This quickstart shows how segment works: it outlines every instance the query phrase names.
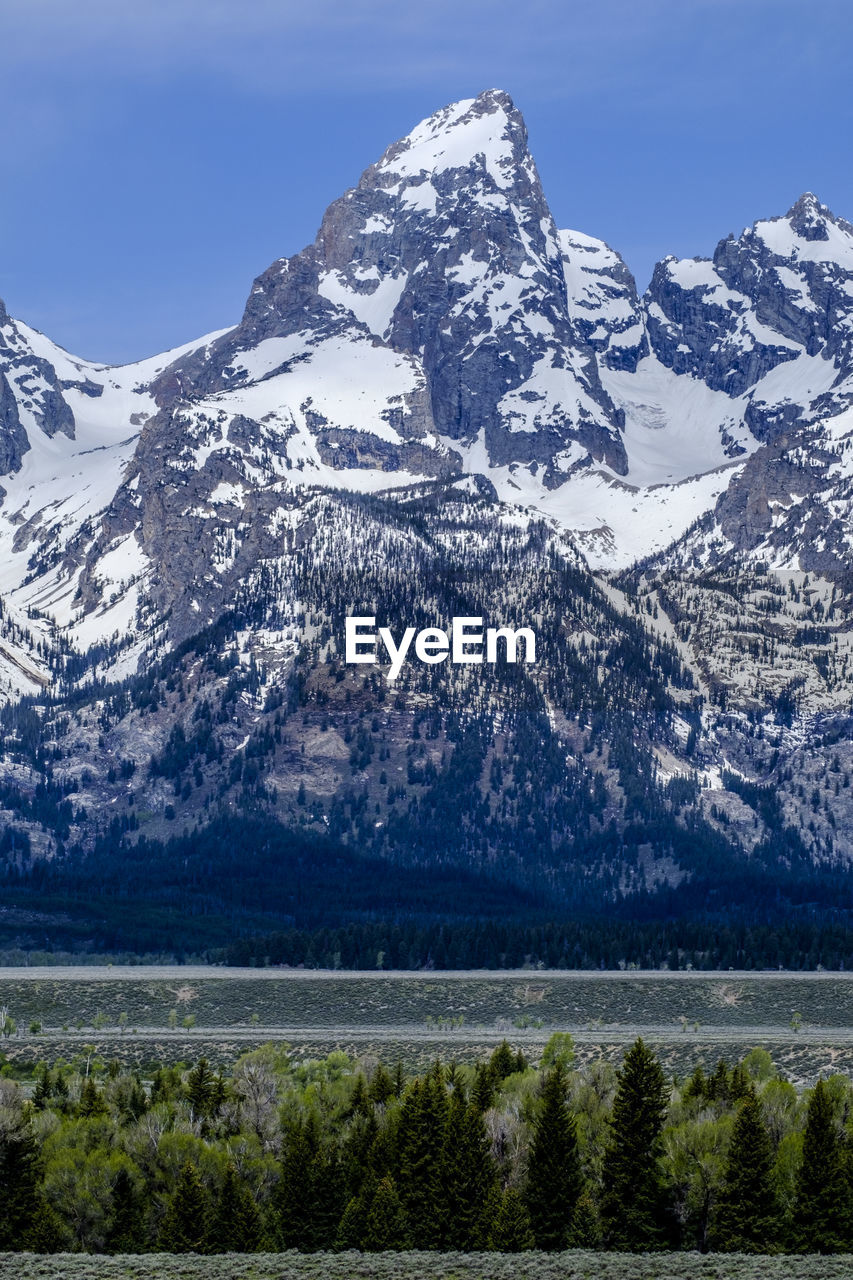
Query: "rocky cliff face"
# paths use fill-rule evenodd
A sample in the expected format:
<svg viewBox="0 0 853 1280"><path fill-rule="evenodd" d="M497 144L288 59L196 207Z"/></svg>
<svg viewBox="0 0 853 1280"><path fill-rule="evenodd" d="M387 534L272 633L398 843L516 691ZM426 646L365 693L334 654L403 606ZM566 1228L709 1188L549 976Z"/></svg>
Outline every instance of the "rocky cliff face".
<svg viewBox="0 0 853 1280"><path fill-rule="evenodd" d="M841 389L851 375L851 338L853 334L853 227L832 215L812 194L806 194L783 217L758 222L739 237L720 241L712 260L666 260L658 265L645 300L650 341L655 354L669 369L701 379L710 387L736 398L750 392L745 418L757 440L770 441L800 417L835 412L849 401L850 391ZM797 367L798 376L793 387L784 366Z"/></svg>
<svg viewBox="0 0 853 1280"><path fill-rule="evenodd" d="M169 398L177 381L184 396L224 392L255 380L261 352L264 377L281 377L296 360L306 368L340 345L391 352L408 378L386 402L380 394L372 414L396 433L393 444L418 440L434 456L420 455L427 474L447 469L447 455L438 444L477 447L488 465L537 465L554 480L579 460L591 457L624 471L619 414L601 386L593 351L569 315L557 232L528 149L524 122L507 95L496 90L437 112L365 171L358 185L327 209L315 243L294 258L276 263L254 283L241 324L211 351L205 365L189 364L170 372L160 393ZM341 446L328 432L351 428L376 436L376 428L311 404L311 427L322 445ZM375 467L377 445L365 440L360 453L336 455L346 464ZM413 458L404 445L399 460L392 455L386 469L411 468Z"/></svg>
<svg viewBox="0 0 853 1280"><path fill-rule="evenodd" d="M650 354L645 319L632 274L619 254L601 241L576 231L561 231L560 235L569 314L577 331L595 353L597 362L603 369L636 373L639 361Z"/></svg>
<svg viewBox="0 0 853 1280"><path fill-rule="evenodd" d="M5 375L0 372L0 467L5 475L20 469L23 454L29 446L28 437L21 423L16 398Z"/></svg>
<svg viewBox="0 0 853 1280"><path fill-rule="evenodd" d="M21 330L9 316L0 299L0 475L20 469L23 454L29 447L28 428L42 433L49 438L60 432L72 438L74 434L74 416L65 398L54 366L32 350Z"/></svg>
<svg viewBox="0 0 853 1280"><path fill-rule="evenodd" d="M758 222L739 238L720 242L712 262L659 264L649 295L649 337L660 361L740 400L744 423L758 445L693 535L670 553L676 558L732 564L745 555L780 569L846 573L851 546L849 517L853 375L853 228L807 193L781 218Z"/></svg>

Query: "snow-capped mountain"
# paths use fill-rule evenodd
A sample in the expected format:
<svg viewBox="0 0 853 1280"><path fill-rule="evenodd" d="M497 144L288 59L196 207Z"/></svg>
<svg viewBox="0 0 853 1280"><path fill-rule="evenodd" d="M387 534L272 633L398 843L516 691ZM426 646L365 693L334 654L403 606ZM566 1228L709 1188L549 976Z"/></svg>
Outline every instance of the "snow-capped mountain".
<svg viewBox="0 0 853 1280"><path fill-rule="evenodd" d="M60 646L84 650L102 638L134 632L139 595L135 583L146 562L140 543L114 548L98 561L89 584L84 575L84 552L100 529L136 451L142 426L158 409L150 388L153 379L174 359L218 336L118 369L75 358L24 323L12 320L0 303L0 452L3 464L0 516L0 590L4 608L0 628L0 688L11 694L29 692L50 682L50 669L45 657ZM85 589L97 596L91 612L79 606Z"/></svg>
<svg viewBox="0 0 853 1280"><path fill-rule="evenodd" d="M620 259L605 247L571 233L564 233L570 306L588 317L583 332L596 346L602 384L624 416L623 442L629 464L623 476L608 476L605 468L592 467L547 504L567 526L576 529L593 562L603 567L627 564L670 545L692 522L714 509L721 494L739 485L747 464L750 477L802 440L811 464L818 463L821 443L829 443L837 428L824 425L849 405L853 382L853 227L832 215L811 195L804 195L785 216L758 222L739 237L721 241L712 260L670 258L657 265L647 294L639 301ZM730 523L733 542L743 545L742 509ZM792 548L787 567L799 568L798 554L810 552L807 539L800 548Z"/></svg>
<svg viewBox="0 0 853 1280"><path fill-rule="evenodd" d="M848 571L853 491L853 228L806 194L787 212L721 241L712 259L664 259L642 298L620 254L592 236L554 226L519 113L505 93L495 90L442 109L396 143L325 214L314 243L256 278L239 324L123 369L76 359L0 307L0 690L6 703L6 748L19 822L49 769L85 798L44 840L46 850L75 837L84 843L129 797L158 834L176 803L195 825L234 787L303 820L400 856L415 856L396 824L397 782L373 775L371 734L388 734L381 751L409 751L399 765L425 814L475 717L491 837L461 844L459 857L544 846L545 834L505 778L537 733L550 772L527 781L556 825L547 847L566 850L554 831L575 821L599 884L608 879L594 840L627 829L633 804L672 817L668 840L613 876L612 892L682 880L674 832L696 825L739 850L769 847L774 820L746 787L773 785L808 858L853 857L853 830L825 763L828 718L840 763L853 690ZM430 609L489 613L498 601L517 619L532 610L551 639L543 669L510 689L454 675L400 687L391 718L371 703L369 732L346 708L368 697L340 665L340 618L363 607L431 619ZM676 779L691 779L690 816L674 798ZM425 716L435 730L431 754L416 747ZM807 816L801 777L816 777Z"/></svg>
<svg viewBox="0 0 853 1280"><path fill-rule="evenodd" d="M665 549L702 517L716 510L714 548L769 536L776 561L806 567L811 539L783 533L780 513L802 504L789 479L803 449L810 464L798 488L831 495L844 478L843 424L822 425L852 402L853 229L806 195L787 213L721 242L712 260L664 260L643 300L619 254L585 234L556 230L529 152L523 120L505 93L494 91L441 110L392 147L326 214L314 245L274 264L254 283L242 321L231 330L118 371L71 358L40 335L3 315L0 466L7 477L2 519L13 544L4 585L17 602L45 610L76 644L127 630L133 612L121 587L154 565L163 610L177 608L185 630L220 607L192 587L211 555L209 531L235 550L245 541L243 505L271 498L266 524L278 521L276 497L310 485L370 492L466 471L486 475L504 500L534 507L574 534L594 568L617 569ZM174 539L178 522L200 562L183 572L165 559L184 556ZM752 475L760 473L776 495L757 513ZM80 590L84 611L60 608ZM104 606L118 588L124 598L116 610Z"/></svg>
<svg viewBox="0 0 853 1280"><path fill-rule="evenodd" d="M374 467L390 454L409 471L431 474L456 464L456 446L481 449L491 465L533 464L559 475L586 454L624 468L618 416L602 389L592 352L578 336L567 307L560 242L528 147L524 122L505 93L491 92L444 109L417 127L363 174L360 183L327 210L315 243L295 258L276 263L254 283L242 322L202 360L181 363L182 394L221 393L269 378L284 378L275 391L291 398L287 376L293 365L304 365L300 388L327 380L324 364L357 361L365 370L356 376L358 405L344 382L344 404L312 397L307 420L322 461L339 469ZM342 428L359 436L339 439ZM341 461L330 451L345 448Z"/></svg>

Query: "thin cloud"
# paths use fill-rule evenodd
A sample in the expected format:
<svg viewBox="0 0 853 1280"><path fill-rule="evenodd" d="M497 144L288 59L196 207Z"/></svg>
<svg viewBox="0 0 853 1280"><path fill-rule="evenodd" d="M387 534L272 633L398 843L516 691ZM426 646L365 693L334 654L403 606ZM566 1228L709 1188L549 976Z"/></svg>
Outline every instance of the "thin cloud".
<svg viewBox="0 0 853 1280"><path fill-rule="evenodd" d="M738 34L746 17L764 12L768 15L767 45L797 16L813 26L822 14L841 14L847 0L824 0L805 9L799 0L603 0L593 3L561 0L529 0L519 22L519 7L511 0L427 0L414 6L390 0L299 0L149 0L139 6L101 0L0 0L4 52L0 52L6 75L26 74L35 93L47 91L43 71L48 63L66 79L91 76L156 77L180 71L218 74L243 87L281 95L310 91L357 91L361 88L451 85L461 79L529 85L537 94L574 96L618 83L641 82L670 58L667 74L680 81L703 56L702 43L723 39L736 61Z"/></svg>

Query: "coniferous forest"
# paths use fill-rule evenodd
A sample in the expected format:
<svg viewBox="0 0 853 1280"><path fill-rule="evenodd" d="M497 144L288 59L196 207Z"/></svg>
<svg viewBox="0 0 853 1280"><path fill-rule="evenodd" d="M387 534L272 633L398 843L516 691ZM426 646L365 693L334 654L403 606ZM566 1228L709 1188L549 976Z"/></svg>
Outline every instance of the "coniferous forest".
<svg viewBox="0 0 853 1280"><path fill-rule="evenodd" d="M268 1045L241 1056L230 1075L215 1072L205 1060L138 1073L85 1054L75 1061L41 1065L26 1082L0 1075L0 1252L109 1254L387 1251L553 1253L572 1249L632 1253L678 1250L738 1254L836 1254L853 1250L853 1083L835 1074L800 1092L779 1074L766 1050L754 1050L734 1066L697 1067L683 1078L667 1078L653 1051L638 1039L617 1068L600 1060L578 1067L569 1034L556 1033L535 1066L505 1041L475 1066L439 1061L416 1077L397 1063L357 1061L338 1051L321 1060L295 1060L284 1046Z"/></svg>

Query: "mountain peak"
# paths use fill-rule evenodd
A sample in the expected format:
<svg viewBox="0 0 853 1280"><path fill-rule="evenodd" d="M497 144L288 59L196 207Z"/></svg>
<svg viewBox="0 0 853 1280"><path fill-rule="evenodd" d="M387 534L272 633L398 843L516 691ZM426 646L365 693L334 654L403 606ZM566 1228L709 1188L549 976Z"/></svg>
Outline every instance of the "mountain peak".
<svg viewBox="0 0 853 1280"><path fill-rule="evenodd" d="M804 239L814 241L828 239L827 220L834 221L833 215L819 200L813 192L805 192L787 212L786 217L796 232Z"/></svg>
<svg viewBox="0 0 853 1280"><path fill-rule="evenodd" d="M510 179L511 170L527 158L527 133L523 118L508 94L500 89L490 89L473 98L459 100L444 107L423 120L405 137L391 145L374 167L373 172L384 177L393 175L394 179L468 168L480 161L498 187L505 187Z"/></svg>
<svg viewBox="0 0 853 1280"><path fill-rule="evenodd" d="M507 114L520 115L510 95L504 90L497 88L493 88L482 91L473 101L473 109L482 114L493 112L497 110L502 110Z"/></svg>

